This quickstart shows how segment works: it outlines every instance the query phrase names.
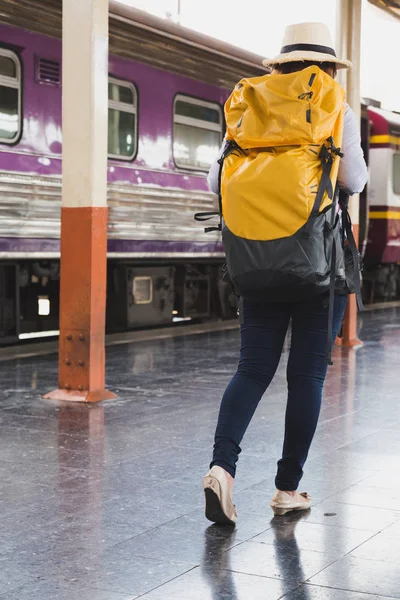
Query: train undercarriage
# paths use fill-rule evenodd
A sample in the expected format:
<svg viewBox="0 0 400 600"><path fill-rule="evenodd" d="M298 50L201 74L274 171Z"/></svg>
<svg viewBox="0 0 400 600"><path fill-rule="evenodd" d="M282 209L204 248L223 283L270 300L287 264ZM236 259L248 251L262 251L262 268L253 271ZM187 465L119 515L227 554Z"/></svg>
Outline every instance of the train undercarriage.
<svg viewBox="0 0 400 600"><path fill-rule="evenodd" d="M137 329L166 326L185 321L200 321L236 318L237 302L229 283L222 279L222 261L170 262L172 263L125 260L109 260L107 274L107 295L106 328L107 333L121 332ZM12 344L22 340L58 335L59 326L60 300L59 288L60 265L58 260L40 261L26 261L20 262L11 261L0 264L0 344ZM366 266L363 271L363 297L366 304L400 300L400 264Z"/></svg>
<svg viewBox="0 0 400 600"><path fill-rule="evenodd" d="M159 262L147 263L134 260L109 260L107 272L107 291L106 332L111 333L160 326L166 326L183 321L229 319L234 318L237 311L236 299L229 284L222 280L222 261L170 262ZM60 277L60 263L56 260L42 261L4 262L0 266L0 344L11 344L23 340L57 335L59 327L60 303L59 281Z"/></svg>

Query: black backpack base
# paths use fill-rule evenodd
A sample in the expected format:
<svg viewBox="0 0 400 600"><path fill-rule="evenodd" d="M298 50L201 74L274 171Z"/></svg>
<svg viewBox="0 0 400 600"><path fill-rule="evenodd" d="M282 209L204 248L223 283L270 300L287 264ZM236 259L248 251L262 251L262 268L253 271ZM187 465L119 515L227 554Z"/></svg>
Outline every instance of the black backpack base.
<svg viewBox="0 0 400 600"><path fill-rule="evenodd" d="M245 239L232 234L226 225L223 225L222 236L230 279L237 295L255 302L282 302L303 300L329 291L331 284L332 254L333 244L337 247L335 270L335 286L342 291L345 285L344 257L340 242L340 226L338 218L330 206L328 210L313 217L293 236L280 239L264 241Z"/></svg>

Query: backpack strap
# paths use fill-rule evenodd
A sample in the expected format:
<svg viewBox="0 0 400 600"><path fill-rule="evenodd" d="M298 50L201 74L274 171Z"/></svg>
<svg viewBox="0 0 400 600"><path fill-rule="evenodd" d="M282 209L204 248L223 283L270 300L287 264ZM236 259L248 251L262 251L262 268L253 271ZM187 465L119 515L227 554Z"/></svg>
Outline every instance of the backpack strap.
<svg viewBox="0 0 400 600"><path fill-rule="evenodd" d="M334 306L335 298L336 276L337 243L336 237L334 234L334 229L340 217L336 214L338 187L335 191L334 201L331 208L332 213L331 216L331 225L333 236L332 252L331 257L330 279L328 313L327 347L326 348L326 360L328 365L333 365L332 358L333 336L333 328Z"/></svg>
<svg viewBox="0 0 400 600"><path fill-rule="evenodd" d="M219 211L201 213L197 213L193 216L196 221L203 222L219 216L219 223L217 226L207 227L203 230L207 233L214 231L222 231L222 195L221 186L223 166L225 160L230 154L234 153L243 154L244 152L234 140L228 140L221 156L218 160L219 165L218 182L218 191Z"/></svg>
<svg viewBox="0 0 400 600"><path fill-rule="evenodd" d="M199 222L204 222L209 220L217 216L220 216L220 212L215 211L213 212L196 213L194 216L194 219ZM221 231L222 227L221 223L217 225L219 226L205 227L204 232L208 233L212 231Z"/></svg>
<svg viewBox="0 0 400 600"><path fill-rule="evenodd" d="M222 231L222 206L221 185L222 171L225 151L218 161L220 166L218 176L218 191L219 211L199 213L194 214L194 219L199 222L207 221L215 217L219 217L219 221L218 225L204 228L204 232L207 233L214 231Z"/></svg>
<svg viewBox="0 0 400 600"><path fill-rule="evenodd" d="M342 221L343 233L345 233L349 247L351 251L354 273L354 283L358 309L361 313L364 309L361 292L360 263L359 253L353 232L351 218L348 209L349 199L349 195L342 195L340 202L340 207L342 211Z"/></svg>
<svg viewBox="0 0 400 600"><path fill-rule="evenodd" d="M358 250L353 233L351 219L348 211L349 195L340 195L339 205L342 211L342 233L341 240L343 245L345 235L350 248L353 263L354 279L354 283L358 309L361 313L364 309L361 292L361 282ZM326 356L327 364L332 366L333 326L333 319L335 294L336 272L337 243L336 236L333 236L333 244L332 251L329 296L328 325L327 343ZM336 200L331 209L333 211L331 224L334 228L335 222L335 214ZM336 219L340 218L336 215Z"/></svg>

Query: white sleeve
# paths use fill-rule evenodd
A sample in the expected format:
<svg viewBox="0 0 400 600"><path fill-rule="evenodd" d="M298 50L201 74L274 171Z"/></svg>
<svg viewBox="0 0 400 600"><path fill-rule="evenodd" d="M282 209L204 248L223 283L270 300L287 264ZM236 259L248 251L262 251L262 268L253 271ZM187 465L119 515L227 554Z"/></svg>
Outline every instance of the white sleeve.
<svg viewBox="0 0 400 600"><path fill-rule="evenodd" d="M218 155L211 166L210 170L207 177L207 181L210 189L214 194L219 194L219 173L220 165L218 161L221 157L225 149L226 145L225 138Z"/></svg>
<svg viewBox="0 0 400 600"><path fill-rule="evenodd" d="M344 130L342 146L341 148L344 155L340 162L338 177L339 186L351 195L362 192L368 180L368 172L362 151L359 125L355 115L351 108L347 105L344 122Z"/></svg>

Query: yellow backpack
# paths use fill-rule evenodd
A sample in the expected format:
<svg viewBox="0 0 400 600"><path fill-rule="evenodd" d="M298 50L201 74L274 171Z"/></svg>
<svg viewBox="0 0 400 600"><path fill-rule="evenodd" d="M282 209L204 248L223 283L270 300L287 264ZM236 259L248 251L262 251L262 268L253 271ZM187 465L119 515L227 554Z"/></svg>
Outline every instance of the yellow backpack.
<svg viewBox="0 0 400 600"><path fill-rule="evenodd" d="M221 229L229 277L238 296L260 302L278 302L297 301L330 291L330 318L332 314L334 293L359 292L358 254L346 208L342 206L343 222L349 244L346 256L343 250L338 212L338 195L335 190L341 153L345 108L345 94L342 87L316 65L291 74L274 74L243 80L237 84L225 106L227 130L225 149L220 160L220 226L206 230ZM352 263L351 278L346 278L345 263ZM212 214L195 215L196 220L207 220Z"/></svg>
<svg viewBox="0 0 400 600"><path fill-rule="evenodd" d="M222 207L225 223L233 234L251 240L272 240L293 235L307 222L313 209L322 174L321 149L326 147L328 138L333 138L333 144L339 148L342 142L345 106L345 96L343 88L328 75L317 67L310 67L302 71L286 75L274 74L252 79L244 79L236 87L225 105L225 115L227 126L227 140L233 141L245 152L229 154L224 161L222 176ZM330 174L331 186L327 185L319 209L322 210L332 203L333 196L332 189L336 184L340 155L332 149L329 157L332 161Z"/></svg>

